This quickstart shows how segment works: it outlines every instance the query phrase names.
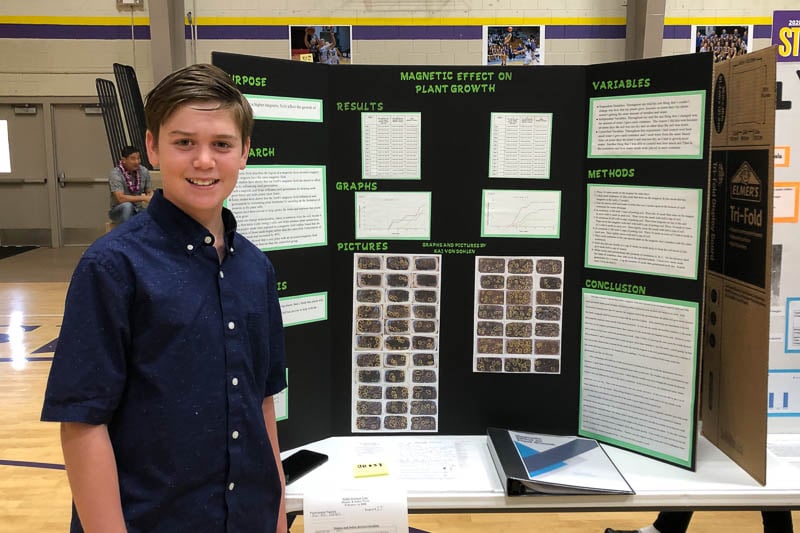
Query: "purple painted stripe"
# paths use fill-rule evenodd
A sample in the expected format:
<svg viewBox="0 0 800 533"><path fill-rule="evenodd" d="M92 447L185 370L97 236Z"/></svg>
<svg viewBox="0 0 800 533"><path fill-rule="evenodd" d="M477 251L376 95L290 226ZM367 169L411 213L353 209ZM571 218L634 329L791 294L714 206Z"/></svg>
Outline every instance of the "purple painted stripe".
<svg viewBox="0 0 800 533"><path fill-rule="evenodd" d="M54 357L27 357L23 360L26 362L37 362L52 361ZM14 362L19 361L19 359L9 358L0 358L0 363L10 363Z"/></svg>
<svg viewBox="0 0 800 533"><path fill-rule="evenodd" d="M626 39L626 25L555 25L546 27L545 39L555 38L568 39ZM563 28L563 37L551 37L551 27L554 32Z"/></svg>
<svg viewBox="0 0 800 533"><path fill-rule="evenodd" d="M131 31L129 26L24 24L0 24L0 38L63 39L109 40L130 39ZM478 40L482 38L482 26L352 26L353 40ZM198 26L198 39L215 40L241 39L246 40L288 40L288 27L276 25L258 26L242 25ZM624 39L626 35L626 25L546 25L546 39ZM664 39L691 39L691 25L664 25ZM754 25L753 38L771 38L772 27L768 25ZM150 26L134 26L134 38L143 40L150 39ZM186 39L190 39L190 29L187 25L185 32Z"/></svg>
<svg viewBox="0 0 800 533"><path fill-rule="evenodd" d="M266 26L250 26L246 25L226 26L198 26L197 31L198 39L217 40L235 39L246 40L289 40L289 30L288 26L278 26L274 25ZM190 38L190 30L187 26L187 38Z"/></svg>
<svg viewBox="0 0 800 533"><path fill-rule="evenodd" d="M0 465L7 466L19 466L24 467L39 468L59 470L65 470L65 466L61 464L46 463L34 462L22 461L6 460L0 459Z"/></svg>
<svg viewBox="0 0 800 533"><path fill-rule="evenodd" d="M767 39L771 39L772 35L772 25L754 25L753 32L753 38L759 39L763 38Z"/></svg>
<svg viewBox="0 0 800 533"><path fill-rule="evenodd" d="M482 26L352 26L352 40L418 40L422 39L439 40L478 40L482 38Z"/></svg>
<svg viewBox="0 0 800 533"><path fill-rule="evenodd" d="M353 26L353 40L418 40L422 39L435 40L447 39L452 40L477 40L482 38L482 26ZM624 39L626 34L626 27L622 25L546 25L546 39Z"/></svg>
<svg viewBox="0 0 800 533"><path fill-rule="evenodd" d="M26 24L0 24L0 38L60 39L85 39L100 40L131 39L131 26L76 25ZM150 39L150 26L134 26L134 35L136 39Z"/></svg>
<svg viewBox="0 0 800 533"><path fill-rule="evenodd" d="M692 36L691 29L691 25L664 25L663 38L666 39L690 39Z"/></svg>
<svg viewBox="0 0 800 533"><path fill-rule="evenodd" d="M693 37L691 31L692 27L688 25L664 25L664 39L690 39ZM772 26L768 25L754 25L753 30L753 39L767 39L771 38ZM547 36L549 39L549 26Z"/></svg>

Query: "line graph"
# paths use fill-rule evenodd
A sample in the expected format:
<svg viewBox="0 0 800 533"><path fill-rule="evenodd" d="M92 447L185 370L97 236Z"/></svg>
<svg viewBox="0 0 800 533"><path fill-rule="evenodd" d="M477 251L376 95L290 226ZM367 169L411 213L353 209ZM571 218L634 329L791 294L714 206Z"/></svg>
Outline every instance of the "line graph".
<svg viewBox="0 0 800 533"><path fill-rule="evenodd" d="M560 191L508 190L484 190L483 195L482 236L555 238L559 236L560 228Z"/></svg>
<svg viewBox="0 0 800 533"><path fill-rule="evenodd" d="M355 231L357 239L430 239L431 211L431 192L407 192L403 193L393 192L367 192L365 193L356 193L355 199L356 207L356 226Z"/></svg>

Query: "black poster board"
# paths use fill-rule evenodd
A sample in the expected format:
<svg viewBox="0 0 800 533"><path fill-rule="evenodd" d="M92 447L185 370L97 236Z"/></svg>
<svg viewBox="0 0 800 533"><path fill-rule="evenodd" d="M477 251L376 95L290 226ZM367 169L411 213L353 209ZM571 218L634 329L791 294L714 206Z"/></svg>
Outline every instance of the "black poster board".
<svg viewBox="0 0 800 533"><path fill-rule="evenodd" d="M702 57L676 56L588 67L586 92L590 107L586 166L587 188L608 187L619 194L615 232L630 234L626 250L612 252L610 243L605 251L610 256L605 265L592 264L589 235L600 239L591 219L586 226L587 244L582 282L584 297L582 369L579 433L687 468L694 468L696 453L696 425L699 401L702 336L702 305L705 280L709 176L711 59ZM605 104L626 115L619 120L618 154L610 155L593 142L593 128L601 127L603 120L593 120L592 113ZM602 320L588 316L593 288L606 286L617 295L606 293L604 300L617 301ZM592 336L606 338L605 351L591 355ZM619 236L608 239L618 246L626 240ZM593 210L589 191L586 210ZM620 344L613 350L606 349L613 343Z"/></svg>
<svg viewBox="0 0 800 533"><path fill-rule="evenodd" d="M550 66L533 69L501 69L485 67L353 66L341 68L214 52L212 62L229 72L244 94L322 100L322 121L257 120L252 146L272 148L261 158L250 158L248 165L325 165L327 240L324 246L268 251L281 281L287 281L281 296L328 291L328 320L286 328L290 385L289 419L279 424L282 445L288 447L329 436L357 433L354 380L360 379L354 366L355 261L358 255L439 255L436 384L428 389L435 404L435 432L449 434L481 434L490 426L557 434L576 434L579 424L582 294L587 279L600 280L609 287L624 284L646 285L649 295L702 302L705 261L705 209L708 169L708 109L703 106L703 134L695 159L635 157L627 160L587 158L589 98L687 91L701 92L708 99L711 79L711 60L699 54L594 66ZM588 184L632 184L699 189L702 204L697 247L697 275L690 280L585 267ZM560 258L558 276L560 313L559 352L539 366L531 355L526 372L505 361L500 372L476 372L477 257L523 257ZM419 158L419 175L408 179L364 179L364 114L410 114L419 122L419 152L408 151L408 158ZM423 238L356 238L359 192L430 193L430 232ZM537 235L483 236L485 191L550 191L558 197L557 230ZM502 126L503 114L511 115L506 126L525 113L549 122L548 162L537 179L500 178L490 150L498 150L492 132ZM380 428L364 426L383 434L395 429L384 414ZM519 158L525 158L529 139L520 138ZM416 400L411 383L406 404ZM402 163L404 146L392 155Z"/></svg>

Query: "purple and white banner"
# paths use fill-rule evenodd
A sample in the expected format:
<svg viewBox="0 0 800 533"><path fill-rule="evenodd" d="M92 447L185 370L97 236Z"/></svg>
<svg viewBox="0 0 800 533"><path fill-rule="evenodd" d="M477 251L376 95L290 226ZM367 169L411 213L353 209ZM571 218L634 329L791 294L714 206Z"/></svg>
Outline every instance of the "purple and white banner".
<svg viewBox="0 0 800 533"><path fill-rule="evenodd" d="M781 62L800 61L800 11L795 10L773 11L772 45L778 45L777 61Z"/></svg>

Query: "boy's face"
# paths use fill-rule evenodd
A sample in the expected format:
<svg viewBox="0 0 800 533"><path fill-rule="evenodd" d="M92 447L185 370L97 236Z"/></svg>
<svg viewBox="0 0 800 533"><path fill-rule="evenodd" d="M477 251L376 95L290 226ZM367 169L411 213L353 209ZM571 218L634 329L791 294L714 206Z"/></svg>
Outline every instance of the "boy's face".
<svg viewBox="0 0 800 533"><path fill-rule="evenodd" d="M183 104L161 125L157 144L148 129L146 136L146 143L150 162L160 167L165 197L194 219L207 227L219 221L222 205L236 185L239 171L245 168L250 144L249 138L242 144L240 128L229 109L220 109L217 101L200 101Z"/></svg>

